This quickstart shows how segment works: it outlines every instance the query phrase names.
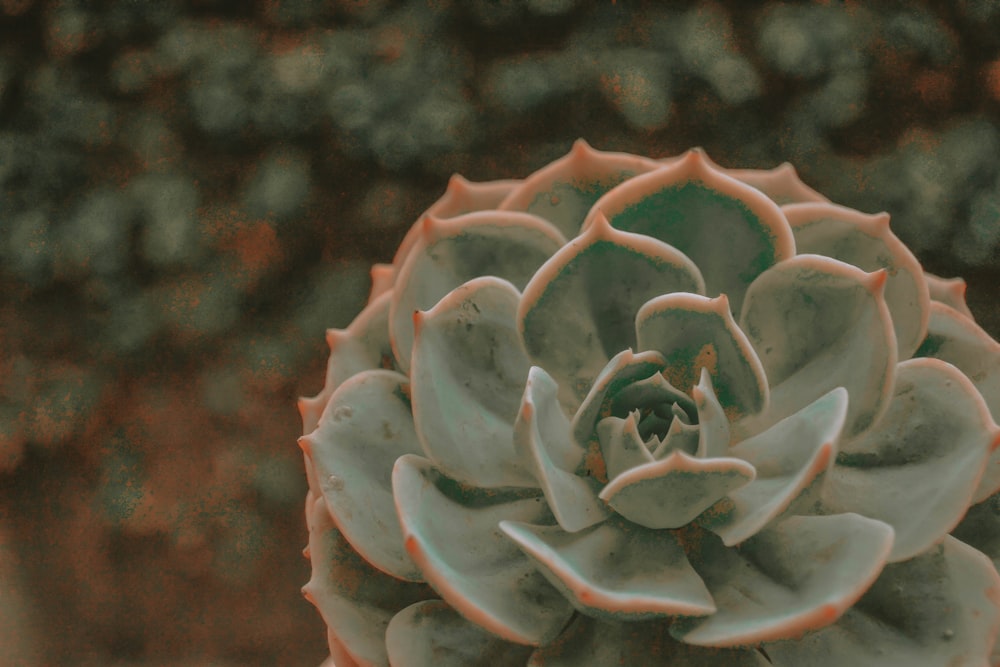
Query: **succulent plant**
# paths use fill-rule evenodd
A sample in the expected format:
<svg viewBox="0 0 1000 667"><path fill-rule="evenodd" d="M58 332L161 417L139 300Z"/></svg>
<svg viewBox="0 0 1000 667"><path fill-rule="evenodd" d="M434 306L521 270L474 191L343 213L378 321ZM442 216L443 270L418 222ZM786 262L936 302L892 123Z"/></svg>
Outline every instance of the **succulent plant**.
<svg viewBox="0 0 1000 667"><path fill-rule="evenodd" d="M375 265L370 302L347 329L327 332L331 351L324 390L299 404L306 435L301 438L310 486L306 501L312 578L303 590L326 620L332 659L338 665L655 666L985 665L991 658L1000 616L1000 518L1000 426L1000 346L977 325L964 303L964 282L931 277L890 230L888 214L867 215L835 204L801 182L790 164L771 170L725 170L698 149L663 160L595 150L579 140L569 154L520 181L469 182L458 176L408 233L391 264Z"/></svg>

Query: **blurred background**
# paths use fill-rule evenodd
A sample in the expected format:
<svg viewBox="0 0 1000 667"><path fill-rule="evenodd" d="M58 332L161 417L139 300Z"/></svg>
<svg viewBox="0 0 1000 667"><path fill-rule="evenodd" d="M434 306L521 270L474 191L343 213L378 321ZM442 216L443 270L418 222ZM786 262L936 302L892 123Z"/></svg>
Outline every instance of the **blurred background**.
<svg viewBox="0 0 1000 667"><path fill-rule="evenodd" d="M723 166L770 167L791 160L805 181L836 201L869 212L890 211L894 230L934 273L967 277L972 311L994 337L1000 333L1000 12L998 0L720 2L528 0L0 0L0 665L149 666L318 665L326 655L324 624L298 591L310 575L300 550L306 544L297 398L320 391L326 359L325 328L346 326L367 298L370 264L388 261L409 224L443 191L453 171L473 180L520 177L565 153L577 136L600 148L665 157L699 144Z"/></svg>

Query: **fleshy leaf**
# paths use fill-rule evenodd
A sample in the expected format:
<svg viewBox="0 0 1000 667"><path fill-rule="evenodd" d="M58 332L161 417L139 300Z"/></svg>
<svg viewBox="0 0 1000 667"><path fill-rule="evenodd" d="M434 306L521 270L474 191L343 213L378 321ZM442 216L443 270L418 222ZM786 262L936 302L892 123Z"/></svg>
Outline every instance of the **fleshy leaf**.
<svg viewBox="0 0 1000 667"><path fill-rule="evenodd" d="M970 318L964 317L962 313L944 304L935 302L931 304L931 314L927 337L915 355L940 359L955 366L970 379L985 401L995 421L1000 420L1000 344L992 338ZM1000 490L1000 449L995 449L971 502L978 503Z"/></svg>
<svg viewBox="0 0 1000 667"><path fill-rule="evenodd" d="M470 280L482 276L493 276L509 281L518 289L522 289L543 263L566 242L555 228L543 219L524 213L505 211L479 211L448 219L427 217L421 227L422 234L398 271L390 305L389 328L393 351L400 366L405 372L409 369L413 332L412 316L415 311L429 309L453 289Z"/></svg>
<svg viewBox="0 0 1000 667"><path fill-rule="evenodd" d="M994 567L1000 570L1000 494L994 494L983 501L971 507L961 522L952 532L953 536L970 546L978 550L991 559ZM990 665L1000 664L1000 632L993 646ZM1000 596L998 596L997 604L1000 604Z"/></svg>
<svg viewBox="0 0 1000 667"><path fill-rule="evenodd" d="M397 273L404 263L410 252L423 234L422 228L427 218L432 217L440 219L450 218L472 212L495 209L512 190L523 181L517 180L498 180L482 182L471 182L456 173L450 179L445 193L426 210L408 231L394 256L393 265Z"/></svg>
<svg viewBox="0 0 1000 667"><path fill-rule="evenodd" d="M599 496L628 520L651 529L678 528L687 524L730 492L750 482L754 477L754 467L741 459L731 458L698 459L679 451L674 451L664 459L629 469L610 481Z"/></svg>
<svg viewBox="0 0 1000 667"><path fill-rule="evenodd" d="M736 425L743 436L759 432L779 420L799 410L836 387L845 387L850 397L845 437L855 436L874 424L886 409L892 390L897 352L891 318L881 292L887 275L884 270L868 274L849 264L818 255L800 255L765 272L750 287L740 320L740 327L750 339L763 365L771 390L771 406L767 412Z"/></svg>
<svg viewBox="0 0 1000 667"><path fill-rule="evenodd" d="M699 382L702 369L707 369L717 393L718 399L730 419L743 415L754 414L766 408L768 401L767 379L753 347L734 321L725 295L712 299L692 294L678 293L660 296L649 301L639 310L635 320L639 349L659 351L664 357L668 366L663 374L674 387L688 392Z"/></svg>
<svg viewBox="0 0 1000 667"><path fill-rule="evenodd" d="M546 369L560 385L560 398L565 407L575 410L611 357L626 349L635 347L634 317L640 306L654 296L675 291L703 291L704 283L696 266L679 251L652 238L618 231L600 217L581 235L566 245L541 267L524 290L518 316L525 345L534 363Z"/></svg>
<svg viewBox="0 0 1000 667"><path fill-rule="evenodd" d="M786 162L772 169L722 169L723 173L759 190L779 205L808 202L829 202L827 198L804 183L800 178L796 170L792 164Z"/></svg>
<svg viewBox="0 0 1000 667"><path fill-rule="evenodd" d="M312 564L312 577L302 592L319 610L329 629L331 649L345 652L353 662L362 667L389 667L384 638L386 628L394 614L402 607L423 600L435 598L434 591L424 584L407 583L384 574L373 568L356 553L335 527L322 497L318 498L313 505L310 523L309 553Z"/></svg>
<svg viewBox="0 0 1000 667"><path fill-rule="evenodd" d="M619 517L613 517L607 521L573 534L567 533L557 526L538 526L509 521L501 522L501 528L537 565L540 571L582 612L595 617L634 621L648 618L679 615L702 616L715 612L715 606L703 583L689 563L680 542L672 532L651 530L631 524Z"/></svg>
<svg viewBox="0 0 1000 667"><path fill-rule="evenodd" d="M627 470L643 464L651 463L655 460L638 433L638 428L634 412L623 419L611 416L602 419L598 424L597 430L601 453L604 461L607 478L613 479Z"/></svg>
<svg viewBox="0 0 1000 667"><path fill-rule="evenodd" d="M449 476L480 487L515 486L535 486L535 479L521 460L513 445L513 425L520 406L523 387L530 365L516 329L515 316L519 295L512 285L494 277L483 277L469 281L451 292L429 311L415 316L417 324L411 372L414 418L418 436L427 456Z"/></svg>
<svg viewBox="0 0 1000 667"><path fill-rule="evenodd" d="M597 481L592 477L583 477L576 474L587 452L572 439L569 420L562 411L557 399L557 385L545 371L533 366L529 373L521 406L514 429L514 447L520 458L533 472L559 525L565 530L573 533L603 520L610 514L607 508L597 497Z"/></svg>
<svg viewBox="0 0 1000 667"><path fill-rule="evenodd" d="M970 379L982 395L995 419L1000 419L1000 344L973 321L943 303L932 303L928 336L914 356L938 358L954 365Z"/></svg>
<svg viewBox="0 0 1000 667"><path fill-rule="evenodd" d="M794 240L787 222L779 207L760 191L726 175L711 166L702 152L690 151L677 161L658 170L632 178L611 190L597 201L588 216L584 230L595 223L598 215L604 215L616 228L653 237L676 248L694 261L705 276L707 295L726 294L735 312L739 312L747 286L767 268L795 254Z"/></svg>
<svg viewBox="0 0 1000 667"><path fill-rule="evenodd" d="M431 665L438 667L523 667L534 649L530 647L505 641L472 624L441 600L419 602L404 609L394 616L387 628L385 642L392 667L424 667Z"/></svg>
<svg viewBox="0 0 1000 667"><path fill-rule="evenodd" d="M726 548L712 533L702 533L692 562L706 584L718 608L716 613L703 619L678 619L670 629L673 637L690 644L721 647L745 645L782 639L793 639L833 623L862 596L882 570L892 545L893 530L884 523L854 514L841 514L832 516L794 516L761 532L735 549Z"/></svg>
<svg viewBox="0 0 1000 667"><path fill-rule="evenodd" d="M532 174L510 193L498 207L502 210L524 211L548 219L568 238L576 237L591 206L606 192L623 181L660 167L658 163L647 158L624 153L596 151L583 140L578 138L568 154Z"/></svg>
<svg viewBox="0 0 1000 667"><path fill-rule="evenodd" d="M784 206L783 210L793 230L798 254L823 255L851 264L867 272L884 269L888 272L883 294L892 319L897 342L898 358L909 359L926 335L930 300L928 289L920 263L912 253L890 230L888 214L867 215L845 207L827 203L807 203Z"/></svg>
<svg viewBox="0 0 1000 667"><path fill-rule="evenodd" d="M421 569L430 585L462 616L503 639L517 643L535 645L547 643L556 637L570 619L574 609L497 526L504 520L522 521L535 524L551 523L552 517L540 492L525 490L484 490L463 486L443 476L425 458L406 456L398 460L393 472L393 486L397 509L408 552Z"/></svg>
<svg viewBox="0 0 1000 667"><path fill-rule="evenodd" d="M711 375L707 367L701 367L699 383L692 390L693 397L696 405L699 426L697 454L698 458L709 458L725 456L728 452L731 435L729 425L729 421L716 395L711 379Z"/></svg>
<svg viewBox="0 0 1000 667"><path fill-rule="evenodd" d="M633 667L769 667L770 663L755 649L720 649L699 647L681 643L669 636L667 621L623 622L603 621L579 614L558 640L547 646L537 649L529 661L527 667L608 667L614 665Z"/></svg>
<svg viewBox="0 0 1000 667"><path fill-rule="evenodd" d="M331 329L325 333L330 352L327 365L324 389L316 397L299 399L298 407L303 424L303 433L308 434L315 429L331 395L347 379L363 371L380 368L392 369L395 363L388 334L388 317L391 295L387 293L378 297L362 310L345 330Z"/></svg>
<svg viewBox="0 0 1000 667"><path fill-rule="evenodd" d="M929 294L932 301L939 302L957 311L970 319L975 319L967 304L966 299L967 283L961 278L945 279L924 271L924 277L929 289Z"/></svg>
<svg viewBox="0 0 1000 667"><path fill-rule="evenodd" d="M658 353L650 351L636 354L630 349L625 349L614 356L593 382L587 394L573 418L572 423L573 434L578 443L585 446L594 436L597 423L602 419L611 415L611 402L623 388L659 372L666 368L665 359Z"/></svg>
<svg viewBox="0 0 1000 667"><path fill-rule="evenodd" d="M859 602L834 625L795 641L768 644L764 647L776 667L841 667L845 665L877 665L881 667L911 667L915 665L938 667L985 665L997 627L1000 598L1000 578L987 557L950 536L942 544L908 561L887 565L879 578Z"/></svg>
<svg viewBox="0 0 1000 667"><path fill-rule="evenodd" d="M845 389L837 388L763 432L729 449L727 454L749 461L756 470L756 478L749 484L732 492L699 522L721 537L727 546L739 544L757 533L789 509L833 463L838 441L846 420L848 397Z"/></svg>
<svg viewBox="0 0 1000 667"><path fill-rule="evenodd" d="M393 576L409 581L421 581L421 574L405 551L402 534L396 521L391 482L392 467L399 456L421 452L407 396L408 382L406 377L393 371L372 370L362 372L343 383L333 395L316 431L300 439L301 444L308 453L326 504L339 529L355 549L372 565Z"/></svg>
<svg viewBox="0 0 1000 667"><path fill-rule="evenodd" d="M827 477L822 494L823 507L830 512L857 512L883 521L893 526L897 535L890 560L897 561L913 557L942 539L960 520L971 503L991 451L1000 434L980 396L970 381L956 368L939 360L923 358L899 363L895 392L886 414L876 426L857 440L844 443L836 464Z"/></svg>

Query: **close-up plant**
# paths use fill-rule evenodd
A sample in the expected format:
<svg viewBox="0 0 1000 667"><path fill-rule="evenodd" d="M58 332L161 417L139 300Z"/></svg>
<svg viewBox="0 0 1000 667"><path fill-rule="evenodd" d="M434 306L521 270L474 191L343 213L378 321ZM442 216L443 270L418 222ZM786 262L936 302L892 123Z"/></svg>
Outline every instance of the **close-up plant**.
<svg viewBox="0 0 1000 667"><path fill-rule="evenodd" d="M410 665L449 660L458 664L894 664L983 664L994 634L991 560L1000 550L995 531L996 354L1000 320L1000 2L977 0L696 0L0 0L0 667L177 667Z"/></svg>
<svg viewBox="0 0 1000 667"><path fill-rule="evenodd" d="M311 578L304 591L326 620L332 659L338 665L672 666L731 665L988 665L1000 627L1000 579L992 559L1000 557L1000 429L990 411L1000 409L1000 345L979 327L965 305L961 283L930 276L893 232L888 213L868 215L831 202L801 181L789 163L771 170L724 169L698 149L665 160L597 150L578 140L568 154L523 179L473 183L457 177L409 231L390 264L375 265L370 302L348 328L327 331L330 354L323 392L302 402Z"/></svg>

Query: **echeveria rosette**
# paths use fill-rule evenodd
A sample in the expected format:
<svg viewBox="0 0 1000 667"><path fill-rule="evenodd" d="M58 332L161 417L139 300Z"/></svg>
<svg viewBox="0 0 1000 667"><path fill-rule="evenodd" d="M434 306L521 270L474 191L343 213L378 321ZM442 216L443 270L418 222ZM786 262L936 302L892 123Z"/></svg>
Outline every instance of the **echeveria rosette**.
<svg viewBox="0 0 1000 667"><path fill-rule="evenodd" d="M579 141L568 155L523 180L476 184L457 178L405 238L392 264L376 266L370 303L347 330L327 332L331 348L325 390L302 403L313 577L304 590L324 615L336 664L409 666L768 665L986 665L1000 624L1000 459L995 418L1000 407L1000 346L976 325L964 302L964 284L929 276L889 229L887 215L866 215L831 203L803 184L787 164L772 171L722 169L697 150L662 161L594 150Z"/></svg>

